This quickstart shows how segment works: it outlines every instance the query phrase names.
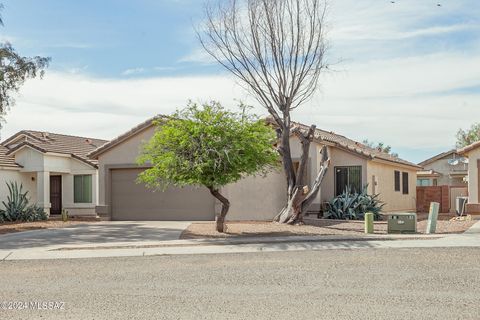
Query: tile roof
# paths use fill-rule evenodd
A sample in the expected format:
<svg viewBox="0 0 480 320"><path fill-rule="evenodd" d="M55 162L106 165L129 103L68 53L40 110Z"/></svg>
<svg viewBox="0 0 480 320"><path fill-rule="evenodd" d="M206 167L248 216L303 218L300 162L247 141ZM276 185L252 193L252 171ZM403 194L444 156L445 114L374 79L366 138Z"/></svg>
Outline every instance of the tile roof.
<svg viewBox="0 0 480 320"><path fill-rule="evenodd" d="M335 133L326 131L320 129L316 129L315 136L316 140L321 143L323 141L329 142L342 149L356 153L370 159L376 158L395 163L412 167L416 169L421 169L421 167L415 164L370 147ZM102 153L141 131L151 126L155 120L163 119L168 116L163 115L158 115L143 122L130 130L98 148L90 153L88 156L94 159L96 158ZM299 126L301 130L308 130L309 126L295 122L292 126ZM268 122L272 123L272 118L267 118Z"/></svg>
<svg viewBox="0 0 480 320"><path fill-rule="evenodd" d="M333 144L338 148L353 152L360 155L370 159L378 159L412 167L418 169L422 168L418 165L413 163L391 155L378 149L372 148L362 143L353 140L341 135L323 130L317 128L315 134L315 139L320 143L323 141L328 142ZM309 128L309 126L296 122L292 125L300 127L302 131L307 131Z"/></svg>
<svg viewBox="0 0 480 320"><path fill-rule="evenodd" d="M25 146L28 146L39 151L44 153L49 152L69 155L92 166L96 166L96 161L88 158L87 154L108 141L105 140L60 134L29 130L23 130L14 135L1 143L5 156L1 156L2 151L0 151L0 166L11 162L13 158L13 153Z"/></svg>
<svg viewBox="0 0 480 320"><path fill-rule="evenodd" d="M458 150L456 151L460 154L465 154L479 147L480 147L480 140Z"/></svg>
<svg viewBox="0 0 480 320"><path fill-rule="evenodd" d="M13 156L7 154L9 150L9 149L1 145L0 146L0 167L8 167L17 168L21 167L19 165L15 163L15 160Z"/></svg>

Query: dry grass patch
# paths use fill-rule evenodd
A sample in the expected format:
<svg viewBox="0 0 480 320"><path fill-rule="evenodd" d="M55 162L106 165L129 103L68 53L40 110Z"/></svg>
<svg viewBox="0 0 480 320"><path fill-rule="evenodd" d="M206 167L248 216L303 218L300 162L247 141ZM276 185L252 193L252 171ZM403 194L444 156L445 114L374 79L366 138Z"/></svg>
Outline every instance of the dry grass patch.
<svg viewBox="0 0 480 320"><path fill-rule="evenodd" d="M63 228L79 224L91 223L94 221L88 220L89 221L79 220L72 220L65 222L58 220L45 220L47 221L25 222L8 222L0 223L0 235L3 234L20 232L25 231L44 229L59 228Z"/></svg>

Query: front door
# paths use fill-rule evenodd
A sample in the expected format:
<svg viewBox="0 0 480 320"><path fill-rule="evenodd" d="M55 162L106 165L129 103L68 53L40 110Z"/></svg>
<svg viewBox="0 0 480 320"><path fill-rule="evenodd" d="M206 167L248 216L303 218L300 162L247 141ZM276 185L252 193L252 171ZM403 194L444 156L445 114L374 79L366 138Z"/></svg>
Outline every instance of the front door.
<svg viewBox="0 0 480 320"><path fill-rule="evenodd" d="M51 205L50 214L61 214L62 206L62 180L60 175L56 176L50 176L50 201Z"/></svg>

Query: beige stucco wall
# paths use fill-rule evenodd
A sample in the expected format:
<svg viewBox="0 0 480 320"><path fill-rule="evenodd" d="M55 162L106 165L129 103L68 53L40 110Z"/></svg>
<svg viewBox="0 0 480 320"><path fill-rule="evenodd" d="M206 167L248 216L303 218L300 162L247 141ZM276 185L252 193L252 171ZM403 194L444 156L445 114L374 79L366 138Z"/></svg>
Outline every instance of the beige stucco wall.
<svg viewBox="0 0 480 320"><path fill-rule="evenodd" d="M416 211L416 170L408 167L402 167L381 162L372 161L368 161L367 170L368 191L370 194L375 193L380 194L380 198L385 204L383 210L384 212L397 211ZM402 180L400 183L401 186L400 191L395 191L394 182L394 171L396 170L402 172L408 172L409 178L409 193L405 196L402 191ZM376 182L374 186L374 181Z"/></svg>
<svg viewBox="0 0 480 320"><path fill-rule="evenodd" d="M463 171L468 169L468 164L459 164L455 166L448 165L448 160L454 157L451 155L435 161L424 166L424 170L433 170L437 172L441 173L441 176L437 178L437 185L462 186L466 186L466 182L463 182L462 178L451 178L450 175L451 172L459 171Z"/></svg>
<svg viewBox="0 0 480 320"><path fill-rule="evenodd" d="M66 174L62 174L62 206L67 210L70 215L80 216L91 215L96 215L95 211L95 207L98 202L98 170L75 159L69 159L70 173ZM92 203L74 203L74 175L92 175Z"/></svg>
<svg viewBox="0 0 480 320"><path fill-rule="evenodd" d="M266 176L249 176L234 184L229 185L222 189L222 193L224 193L226 197L230 199L231 207L227 216L227 220L271 220L280 212L286 202L287 195L286 180L282 170L273 171Z"/></svg>
<svg viewBox="0 0 480 320"><path fill-rule="evenodd" d="M379 164L350 152L333 147L328 147L331 161L330 167L325 177L319 194L311 209L313 211L318 210L321 202L331 200L335 195L335 166L362 166L362 184L371 184L374 175L377 183L377 192L382 192L381 199L387 203L386 210L395 211L403 210L408 211L415 209L416 169L408 168L402 169L395 165ZM222 191L230 200L231 206L228 216L228 220L268 220L274 217L282 208L286 201L286 183L283 169L276 172L271 172L265 177L247 177L237 183L225 187ZM122 142L99 156L99 202L98 213L109 214L109 187L108 173L109 167L129 167L134 166L142 144L150 139L154 133L154 128L150 127ZM309 183L313 182L320 167L320 151L323 145L312 143L309 153L309 160L307 168ZM393 170L409 171L409 195L394 192ZM298 161L301 155L301 145L297 137L292 137L290 141L293 160Z"/></svg>
<svg viewBox="0 0 480 320"><path fill-rule="evenodd" d="M102 154L98 158L98 200L98 206L106 206L108 201L105 192L107 190L106 185L107 181L106 176L107 174L105 166L114 165L134 165L141 149L142 145L150 139L154 135L155 128L152 126L142 131L126 140Z"/></svg>
<svg viewBox="0 0 480 320"><path fill-rule="evenodd" d="M43 154L39 152L28 147L26 147L15 153L15 161L24 167L20 170L23 172L33 172L44 171L44 159Z"/></svg>
<svg viewBox="0 0 480 320"><path fill-rule="evenodd" d="M35 201L40 205L44 207L48 213L50 206L49 175L62 175L62 207L68 211L70 215L96 215L95 210L98 197L98 174L97 169L87 164L68 155L56 154L44 154L36 150L27 147L20 150L14 154L16 163L22 166L19 172L29 177L29 184L31 189L31 193L35 194ZM84 175L92 175L92 203L74 203L74 175ZM36 179L34 181L30 180L32 176Z"/></svg>
<svg viewBox="0 0 480 320"><path fill-rule="evenodd" d="M469 197L468 202L471 204L478 204L480 199L478 195L479 193L478 164L477 164L480 157L480 148L478 148L473 150L469 151L468 156L469 160L468 173L468 191Z"/></svg>
<svg viewBox="0 0 480 320"><path fill-rule="evenodd" d="M11 181L15 181L23 186L23 190L29 192L28 195L32 204L37 202L36 185L35 179L37 175L29 173L22 173L17 170L8 169L0 168L0 208L3 209L4 207L1 201L6 201L9 193L8 188L6 183Z"/></svg>
<svg viewBox="0 0 480 320"><path fill-rule="evenodd" d="M362 166L362 183L363 185L367 183L367 160L354 154L338 149L339 148L330 147L329 150L331 161L329 168L322 185L321 190L321 202L332 200L335 196L335 167L346 166Z"/></svg>
<svg viewBox="0 0 480 320"><path fill-rule="evenodd" d="M268 220L273 218L281 209L285 203L286 193L286 181L280 168L278 171L273 171L266 176L248 177L234 184L227 186L221 192L226 195L232 204L227 217L228 220ZM142 145L152 137L155 131L154 127L149 127L102 154L98 157L99 165L99 207L100 213L105 213L109 212L109 197L106 193L110 188L105 184L109 183L107 175L108 175L109 166L134 166ZM220 206L216 206L218 211Z"/></svg>

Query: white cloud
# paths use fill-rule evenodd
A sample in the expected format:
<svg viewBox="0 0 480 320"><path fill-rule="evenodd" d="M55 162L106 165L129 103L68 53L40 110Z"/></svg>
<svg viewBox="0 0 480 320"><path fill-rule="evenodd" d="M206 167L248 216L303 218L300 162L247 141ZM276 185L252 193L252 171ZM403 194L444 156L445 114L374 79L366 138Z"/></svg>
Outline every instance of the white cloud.
<svg viewBox="0 0 480 320"><path fill-rule="evenodd" d="M321 93L294 114L294 118L305 123L316 123L318 127L337 132L358 140L366 138L391 144L396 148L450 148L454 143L454 134L459 127L466 127L480 117L480 94L461 94L448 92L455 88L479 86L480 55L469 55L446 53L418 57L378 61L360 65L355 64L344 66L347 71L323 75ZM6 137L22 129L37 129L104 138L111 138L129 129L133 126L158 113L168 114L185 105L188 99L199 100L217 99L229 106L235 106L234 99L242 99L257 106L255 112L265 114L263 109L254 101L228 76L161 77L145 79L101 79L71 74L49 73L44 80L34 80L27 83L17 104L7 116L7 123L2 131L2 136Z"/></svg>
<svg viewBox="0 0 480 320"><path fill-rule="evenodd" d="M127 69L122 72L122 75L131 75L140 74L146 71L144 70L146 69L139 67L135 68L133 68Z"/></svg>
<svg viewBox="0 0 480 320"><path fill-rule="evenodd" d="M331 0L330 33L334 51L340 46L344 62L335 68L343 70L323 76L320 93L293 115L295 119L307 123L316 123L318 127L337 132L358 140L366 138L391 144L394 148L447 149L453 146L455 132L460 127L467 127L480 118L480 93L460 93L454 89L480 86L480 47L472 41L460 44L469 46L458 48L454 34L480 29L477 0L442 0L443 7L436 7L437 1L400 0L393 4L389 1L369 0ZM62 132L102 138L112 138L155 114L171 112L185 105L188 99L201 100L217 99L230 106L235 105L234 98L256 104L230 77L218 75L169 77L110 79L101 79L90 76L48 72L46 79L29 81L22 90L22 95L7 117L7 122L1 132L3 138L25 128ZM198 47L177 62L184 63L213 64L213 59L202 49ZM136 68L124 70L123 75L137 76L174 69L169 66L150 69ZM430 47L420 49L423 39L442 36L442 41L437 41ZM262 114L264 110L257 106L256 112Z"/></svg>
<svg viewBox="0 0 480 320"><path fill-rule="evenodd" d="M102 138L111 138L152 116L159 113L167 114L186 105L188 99L199 100L207 100L216 99L230 105L234 104L233 98L246 99L248 97L235 86L234 81L220 76L196 77L181 77L138 79L102 79L86 76L71 74L49 72L43 80L36 79L27 82L21 91L21 96L17 98L17 105L13 107L6 118L7 122L1 132L3 138L23 129L32 129L83 135Z"/></svg>
<svg viewBox="0 0 480 320"><path fill-rule="evenodd" d="M213 64L217 61L201 47L197 47L190 53L184 56L177 61L180 63L197 63L205 65Z"/></svg>

